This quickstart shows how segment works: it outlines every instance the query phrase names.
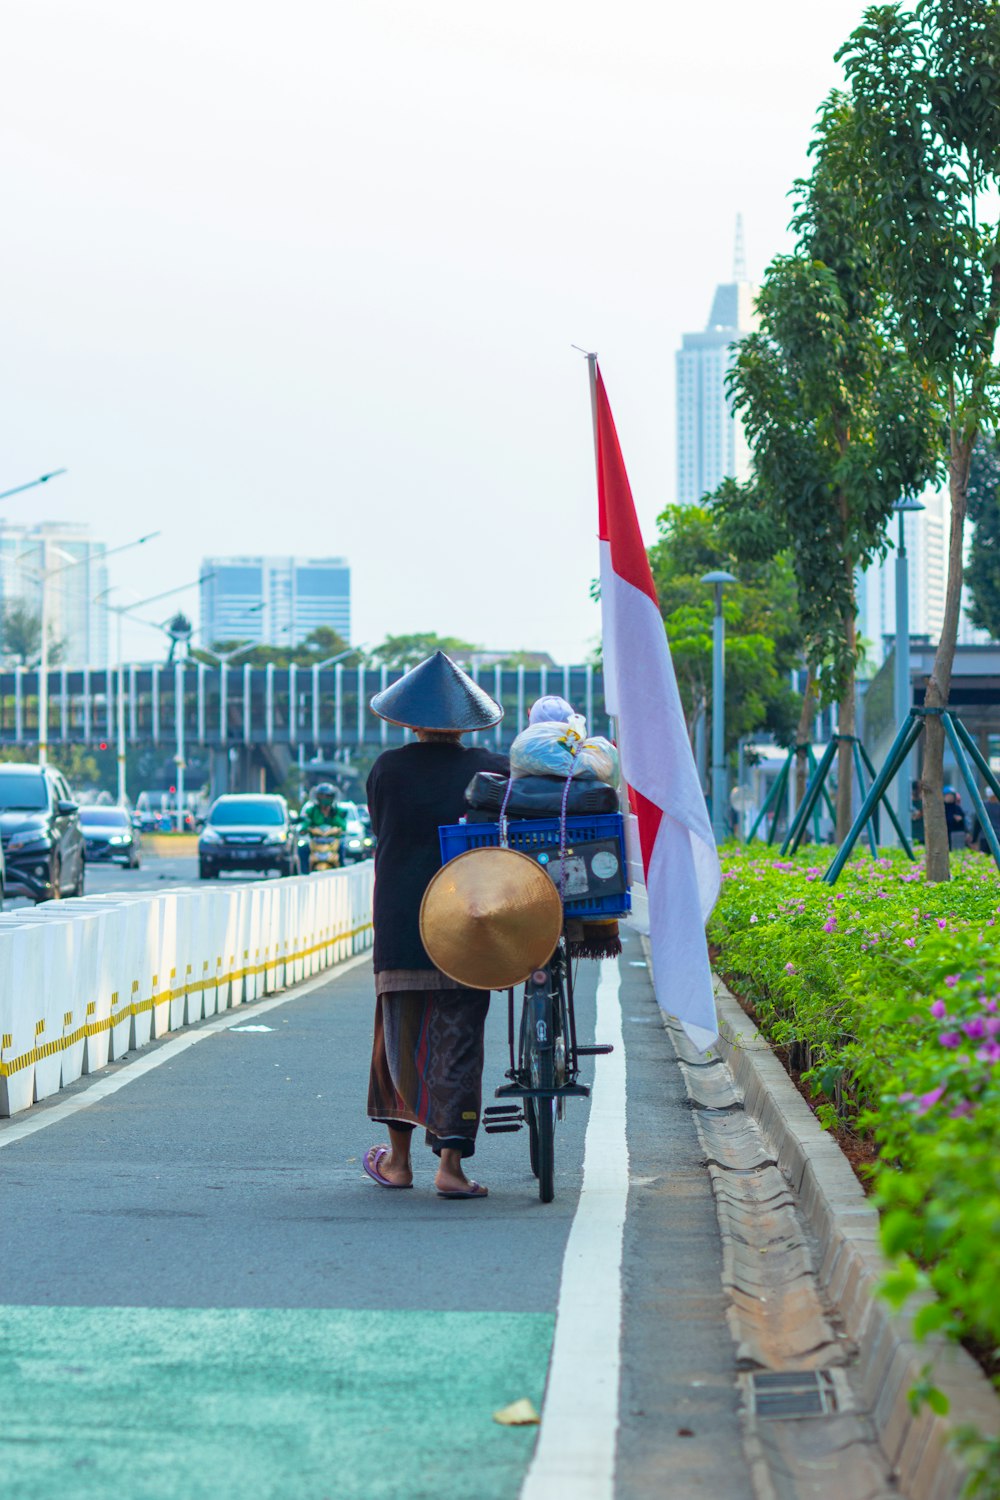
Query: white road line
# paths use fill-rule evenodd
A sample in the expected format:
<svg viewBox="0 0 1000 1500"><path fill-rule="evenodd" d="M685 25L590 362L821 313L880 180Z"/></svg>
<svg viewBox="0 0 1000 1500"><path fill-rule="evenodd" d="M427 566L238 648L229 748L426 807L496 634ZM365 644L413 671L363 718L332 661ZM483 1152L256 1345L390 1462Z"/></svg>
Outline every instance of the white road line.
<svg viewBox="0 0 1000 1500"><path fill-rule="evenodd" d="M626 1072L619 999L620 973L615 960L602 960L597 993L597 1038L614 1044L615 1052L598 1062L586 1137L582 1187L564 1257L553 1348L537 1446L519 1500L549 1500L571 1484L574 1500L613 1500L618 1426L622 1292L621 1263L629 1177L626 1126Z"/></svg>
<svg viewBox="0 0 1000 1500"><path fill-rule="evenodd" d="M310 980L294 986L273 997L232 1007L211 1020L181 1034L147 1054L137 1054L136 1058L110 1077L96 1080L79 1093L50 1107L39 1107L39 1112L6 1124L0 1121L0 1150L49 1126L57 1124L91 1105L101 1102L122 1088L167 1062L208 1037L238 1025L242 1018L262 1015L329 983L363 962L372 963L369 950L333 966Z"/></svg>

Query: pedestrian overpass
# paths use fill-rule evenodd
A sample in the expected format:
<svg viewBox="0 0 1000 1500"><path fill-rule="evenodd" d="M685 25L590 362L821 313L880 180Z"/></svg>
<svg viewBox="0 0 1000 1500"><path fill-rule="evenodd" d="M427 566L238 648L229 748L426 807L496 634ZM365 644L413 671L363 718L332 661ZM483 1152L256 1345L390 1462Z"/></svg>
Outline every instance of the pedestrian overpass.
<svg viewBox="0 0 1000 1500"><path fill-rule="evenodd" d="M280 782L294 763L350 766L362 753L400 744L412 737L409 731L379 719L369 708L370 699L404 674L398 670L382 668L208 665L190 660L171 664L127 664L121 671L125 733L129 748L158 745L180 765L206 762L213 796L224 790L259 790L270 776ZM468 737L471 742L506 750L525 722L532 701L551 692L566 697L598 733L607 732L602 671L588 664L553 668L479 668L471 674L505 709L504 719L493 729ZM94 749L117 744L118 668L58 667L49 671L47 742L51 750L73 744ZM36 669L17 668L0 673L0 748L32 749L39 743L39 673Z"/></svg>

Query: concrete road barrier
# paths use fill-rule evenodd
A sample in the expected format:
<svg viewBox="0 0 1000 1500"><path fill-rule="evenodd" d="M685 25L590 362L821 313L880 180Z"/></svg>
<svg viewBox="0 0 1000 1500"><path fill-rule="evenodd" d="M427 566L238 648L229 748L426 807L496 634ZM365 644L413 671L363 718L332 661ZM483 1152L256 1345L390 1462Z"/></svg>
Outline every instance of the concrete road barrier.
<svg viewBox="0 0 1000 1500"><path fill-rule="evenodd" d="M53 902L0 914L0 1116L10 1116L166 1033L294 984L371 946L373 865L366 861L347 869L273 881L102 895Z"/></svg>

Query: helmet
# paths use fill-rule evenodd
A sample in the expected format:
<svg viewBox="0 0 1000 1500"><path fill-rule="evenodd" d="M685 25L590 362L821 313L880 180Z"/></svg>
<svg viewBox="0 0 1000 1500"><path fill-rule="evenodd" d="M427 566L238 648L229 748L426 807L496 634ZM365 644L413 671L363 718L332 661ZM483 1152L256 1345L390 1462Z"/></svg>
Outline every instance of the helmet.
<svg viewBox="0 0 1000 1500"><path fill-rule="evenodd" d="M326 804L335 801L337 795L335 787L330 783L325 782L317 784L313 790L313 796L316 801L321 804Z"/></svg>

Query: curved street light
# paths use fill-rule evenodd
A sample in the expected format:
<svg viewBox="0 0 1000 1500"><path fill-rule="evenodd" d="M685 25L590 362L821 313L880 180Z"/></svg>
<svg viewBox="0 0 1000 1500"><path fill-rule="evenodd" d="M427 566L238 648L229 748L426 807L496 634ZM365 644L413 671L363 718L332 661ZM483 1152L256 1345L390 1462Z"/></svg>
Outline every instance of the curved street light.
<svg viewBox="0 0 1000 1500"><path fill-rule="evenodd" d="M64 474L69 471L64 467L44 474L40 477L4 491L0 493L0 501L34 487L45 484L54 478Z"/></svg>

